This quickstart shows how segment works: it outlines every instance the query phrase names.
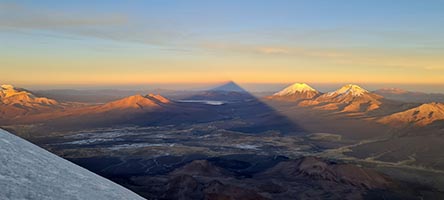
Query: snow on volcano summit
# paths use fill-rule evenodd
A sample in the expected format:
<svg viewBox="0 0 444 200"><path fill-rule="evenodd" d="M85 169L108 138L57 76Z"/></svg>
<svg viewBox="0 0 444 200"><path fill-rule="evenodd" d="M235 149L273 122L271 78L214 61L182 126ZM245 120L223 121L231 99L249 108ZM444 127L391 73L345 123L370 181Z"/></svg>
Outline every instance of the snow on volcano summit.
<svg viewBox="0 0 444 200"><path fill-rule="evenodd" d="M319 92L308 85L304 83L295 83L291 85L276 93L271 96L270 96L266 98L288 101L297 101L307 99L311 99L315 97L319 96Z"/></svg>
<svg viewBox="0 0 444 200"><path fill-rule="evenodd" d="M9 105L17 104L23 106L30 107L54 105L58 104L58 102L52 99L50 99L42 97L37 97L33 94L23 89L13 87L15 86L9 85L1 85L0 88L0 103L6 104Z"/></svg>
<svg viewBox="0 0 444 200"><path fill-rule="evenodd" d="M14 87L12 85L4 84L0 86L2 89L8 90L9 89L13 89Z"/></svg>
<svg viewBox="0 0 444 200"><path fill-rule="evenodd" d="M348 84L343 86L335 91L324 94L318 97L313 101L305 101L300 103L300 105L307 106L318 106L317 109L328 110L339 110L343 112L365 112L375 110L379 108L382 103L380 100L384 97L370 92L357 85L352 84Z"/></svg>
<svg viewBox="0 0 444 200"><path fill-rule="evenodd" d="M308 85L304 83L295 83L291 85L276 93L273 95L282 96L287 96L292 95L298 93L309 92L313 92L320 93Z"/></svg>
<svg viewBox="0 0 444 200"><path fill-rule="evenodd" d="M65 104L60 103L55 100L44 97L38 97L33 94L27 90L22 88L16 88L11 85L0 85L0 119L6 120L12 119L16 119L24 116L28 116L34 114L56 110L62 108Z"/></svg>
<svg viewBox="0 0 444 200"><path fill-rule="evenodd" d="M350 94L353 96L361 96L367 93L369 93L370 92L357 85L353 84L347 84L337 90L333 92L328 93L329 96L346 95Z"/></svg>

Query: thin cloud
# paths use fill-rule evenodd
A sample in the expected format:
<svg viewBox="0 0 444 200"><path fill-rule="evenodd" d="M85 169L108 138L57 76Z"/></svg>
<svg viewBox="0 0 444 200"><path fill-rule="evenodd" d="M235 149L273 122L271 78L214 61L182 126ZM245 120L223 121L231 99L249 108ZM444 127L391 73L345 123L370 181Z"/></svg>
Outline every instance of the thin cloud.
<svg viewBox="0 0 444 200"><path fill-rule="evenodd" d="M76 27L83 27L106 26L124 25L128 23L128 18L124 15L115 13L111 14L94 15L86 13L78 14L71 14L45 10L38 10L18 5L10 4L4 4L0 6L0 27L34 29L60 29Z"/></svg>
<svg viewBox="0 0 444 200"><path fill-rule="evenodd" d="M57 35L69 37L86 37L120 41L153 45L163 45L170 44L174 41L184 38L186 35L185 31L178 30L178 27L174 22L150 19L144 20L144 24L138 24L137 21L132 21L128 15L124 13L89 13L85 12L75 13L68 13L51 10L40 10L16 4L0 4L0 31L9 31L28 32L34 34L34 31L39 31L38 35L46 31L48 36L58 37Z"/></svg>
<svg viewBox="0 0 444 200"><path fill-rule="evenodd" d="M224 42L226 43L206 43L202 48L213 51L217 51L222 53L243 54L257 54L271 56L284 56L291 59L297 59L301 58L315 60L322 60L323 62L332 64L353 67L369 67L381 69L404 70L416 70L439 71L444 70L444 68L441 64L442 59L434 57L425 57L411 56L389 52L383 49L379 49L371 48L372 49L362 48L358 49L354 48L337 49L329 48L299 48L290 46L286 47L274 45L253 45L239 44Z"/></svg>
<svg viewBox="0 0 444 200"><path fill-rule="evenodd" d="M260 54L265 55L283 56L296 57L305 57L328 58L342 58L347 56L347 53L338 50L330 49L323 49L305 48L287 47L275 45L254 45L238 44L226 42L222 43L212 43L208 42L199 46L206 50L227 52L234 53Z"/></svg>
<svg viewBox="0 0 444 200"><path fill-rule="evenodd" d="M270 47L261 47L263 48L259 48L256 50L260 53L267 54L289 54L290 52L289 50L284 48Z"/></svg>

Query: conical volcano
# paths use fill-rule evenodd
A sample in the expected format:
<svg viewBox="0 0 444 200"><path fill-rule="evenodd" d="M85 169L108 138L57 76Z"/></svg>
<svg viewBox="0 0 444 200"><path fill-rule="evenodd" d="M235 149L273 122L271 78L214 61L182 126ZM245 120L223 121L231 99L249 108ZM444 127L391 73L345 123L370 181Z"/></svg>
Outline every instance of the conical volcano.
<svg viewBox="0 0 444 200"><path fill-rule="evenodd" d="M381 101L383 97L379 95L372 93L357 85L352 84L348 84L343 86L335 91L326 93L318 97L312 101L304 101L299 104L305 106L310 106L317 105L317 109L328 110L338 110L344 112L365 112L374 110L379 109L382 103Z"/></svg>
<svg viewBox="0 0 444 200"><path fill-rule="evenodd" d="M314 89L308 85L304 83L295 83L291 85L276 93L271 96L267 97L269 99L273 99L291 101L297 101L307 99L312 99L320 95L320 92Z"/></svg>

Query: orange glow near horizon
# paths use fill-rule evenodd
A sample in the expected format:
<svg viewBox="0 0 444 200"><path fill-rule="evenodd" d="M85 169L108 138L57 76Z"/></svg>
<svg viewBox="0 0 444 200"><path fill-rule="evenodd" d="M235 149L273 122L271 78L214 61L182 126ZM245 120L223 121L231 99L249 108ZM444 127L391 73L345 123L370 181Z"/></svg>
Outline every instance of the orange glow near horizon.
<svg viewBox="0 0 444 200"><path fill-rule="evenodd" d="M297 82L335 83L350 82L372 83L425 84L444 84L444 75L439 67L440 59L434 62L430 61L429 68L422 68L418 62L413 60L404 65L399 61L387 59L381 59L376 63L364 63L351 57L346 62L334 63L339 61L313 59L269 56L264 55L234 56L222 56L218 58L172 59L149 59L143 58L125 59L110 56L109 58L77 59L70 58L38 59L28 59L8 58L0 61L0 66L11 66L3 69L0 78L3 82L34 84L134 84L157 83L204 83L219 82L227 80L233 80L246 83L274 83Z"/></svg>
<svg viewBox="0 0 444 200"><path fill-rule="evenodd" d="M39 85L78 84L84 85L174 83L214 83L232 80L241 83L289 83L293 82L328 83L444 84L444 51L442 47L442 23L431 17L442 13L440 9L422 13L412 19L409 10L418 11L415 6L394 4L389 7L380 7L378 3L374 4L375 8L387 10L380 13L393 20L398 19L397 23L376 17L371 10L368 17L357 22L355 11L349 10L337 3L319 9L337 5L336 10L329 9L314 16L309 3L289 2L282 4L269 3L275 13L255 12L254 8L261 10L260 4L240 3L249 8L239 13L230 13L202 3L193 4L164 5L154 10L150 2L139 2L140 6L127 10L120 6L80 3L73 5L52 3L44 6L30 3L0 4L0 13L7 17L0 18L0 83ZM306 12L293 12L295 8L307 8ZM205 19L195 13L206 13L209 17ZM185 12L184 7L197 12ZM237 3L217 2L229 5ZM432 10L439 7L428 5ZM421 15L423 22L416 21ZM407 11L397 13L401 8ZM322 2L327 5L333 2Z"/></svg>

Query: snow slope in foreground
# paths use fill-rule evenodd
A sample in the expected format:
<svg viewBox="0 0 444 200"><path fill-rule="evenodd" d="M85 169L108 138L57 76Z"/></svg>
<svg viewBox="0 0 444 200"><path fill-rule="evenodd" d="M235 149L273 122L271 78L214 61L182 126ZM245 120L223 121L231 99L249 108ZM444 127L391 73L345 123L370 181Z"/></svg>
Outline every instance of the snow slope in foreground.
<svg viewBox="0 0 444 200"><path fill-rule="evenodd" d="M126 199L124 200L143 199L143 198L132 192L110 181L45 150L27 141L5 131L0 128L0 199L4 200L13 199L58 199L77 199L85 200L90 199L99 200Z"/></svg>

